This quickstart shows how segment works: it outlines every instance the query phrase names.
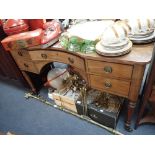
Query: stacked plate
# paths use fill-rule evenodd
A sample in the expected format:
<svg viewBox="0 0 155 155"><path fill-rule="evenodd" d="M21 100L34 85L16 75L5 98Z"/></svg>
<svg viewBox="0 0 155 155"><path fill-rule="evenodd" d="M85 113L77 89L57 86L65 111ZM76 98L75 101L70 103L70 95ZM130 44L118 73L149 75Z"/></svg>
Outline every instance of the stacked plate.
<svg viewBox="0 0 155 155"><path fill-rule="evenodd" d="M123 25L114 24L114 25L107 28L104 32L102 36L101 41L96 44L96 52L101 55L106 56L120 56L126 54L130 52L132 48L132 42L129 40L128 35L128 30L123 27L121 26Z"/></svg>
<svg viewBox="0 0 155 155"><path fill-rule="evenodd" d="M131 19L133 20L127 20L127 24L130 26L131 30L129 34L129 37L132 42L135 43L139 44L150 43L154 41L155 41L155 34L154 29L155 23L153 19L133 19L135 20Z"/></svg>
<svg viewBox="0 0 155 155"><path fill-rule="evenodd" d="M133 42L129 41L125 44L122 44L122 43L115 45L107 47L102 44L102 42L98 42L96 46L96 52L101 55L106 56L112 56L112 57L116 56L120 56L126 54L130 52L132 48L132 43Z"/></svg>
<svg viewBox="0 0 155 155"><path fill-rule="evenodd" d="M137 44L139 43L140 44L144 43L142 44L146 43L150 43L155 41L155 34L154 29L153 31L143 32L141 32L137 34L131 35L129 36L130 40L134 43L138 43Z"/></svg>

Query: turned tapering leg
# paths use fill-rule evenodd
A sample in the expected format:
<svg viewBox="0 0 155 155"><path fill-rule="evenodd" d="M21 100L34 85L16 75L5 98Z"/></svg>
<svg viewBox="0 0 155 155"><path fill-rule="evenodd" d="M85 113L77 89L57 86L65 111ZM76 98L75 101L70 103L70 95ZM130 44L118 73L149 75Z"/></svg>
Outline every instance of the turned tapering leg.
<svg viewBox="0 0 155 155"><path fill-rule="evenodd" d="M134 112L135 106L136 108L136 103L132 102L129 101L128 106L127 117L126 118L125 125L125 129L130 132L134 130L131 128L131 120Z"/></svg>
<svg viewBox="0 0 155 155"><path fill-rule="evenodd" d="M30 78L25 71L22 71L22 73L24 77L28 83L32 91L32 92L36 94L37 92L35 87L32 82Z"/></svg>

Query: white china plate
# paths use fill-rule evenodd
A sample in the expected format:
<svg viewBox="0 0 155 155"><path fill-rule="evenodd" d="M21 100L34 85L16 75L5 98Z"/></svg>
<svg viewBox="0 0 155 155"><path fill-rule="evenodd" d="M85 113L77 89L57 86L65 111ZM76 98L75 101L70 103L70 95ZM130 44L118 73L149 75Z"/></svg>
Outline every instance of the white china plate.
<svg viewBox="0 0 155 155"><path fill-rule="evenodd" d="M153 39L155 36L155 31L150 35L140 36L136 35L138 36L130 36L130 40L135 41L145 41Z"/></svg>
<svg viewBox="0 0 155 155"><path fill-rule="evenodd" d="M116 44L106 44L103 42L101 42L101 45L105 47L107 49L113 49L111 48L117 49L121 49L125 47L129 42L129 40L127 37L126 39L121 42L120 42Z"/></svg>
<svg viewBox="0 0 155 155"><path fill-rule="evenodd" d="M73 36L77 36L83 39L95 41L96 39L100 39L100 38L103 33L105 29L106 28L114 23L114 21L110 20L104 20L100 21L91 21L83 23L81 23L74 25L69 29L66 31L70 33L69 34Z"/></svg>
<svg viewBox="0 0 155 155"><path fill-rule="evenodd" d="M138 33L132 34L129 33L129 36L132 37L132 36L139 37L144 37L152 35L154 32L154 30L149 30L151 31L144 31L146 32L143 31Z"/></svg>
<svg viewBox="0 0 155 155"><path fill-rule="evenodd" d="M101 55L106 56L112 56L112 57L116 56L120 56L126 54L130 52L132 48L132 43L130 40L129 42L124 48L120 49L113 49L115 48L109 49L107 50L103 45L102 47L101 42L98 42L96 45L96 52Z"/></svg>

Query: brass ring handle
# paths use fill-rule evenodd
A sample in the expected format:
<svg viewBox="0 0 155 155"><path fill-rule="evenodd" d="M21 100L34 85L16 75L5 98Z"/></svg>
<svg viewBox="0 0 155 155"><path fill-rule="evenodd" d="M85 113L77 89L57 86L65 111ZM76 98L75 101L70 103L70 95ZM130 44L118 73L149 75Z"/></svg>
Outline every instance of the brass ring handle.
<svg viewBox="0 0 155 155"><path fill-rule="evenodd" d="M68 56L68 61L73 64L74 63L74 59L69 57Z"/></svg>
<svg viewBox="0 0 155 155"><path fill-rule="evenodd" d="M21 51L18 51L18 55L20 56L24 56L23 55Z"/></svg>
<svg viewBox="0 0 155 155"><path fill-rule="evenodd" d="M104 84L105 87L107 88L111 88L112 86L113 85L109 82L107 80Z"/></svg>
<svg viewBox="0 0 155 155"><path fill-rule="evenodd" d="M41 54L41 57L45 59L47 59L47 55L45 54Z"/></svg>
<svg viewBox="0 0 155 155"><path fill-rule="evenodd" d="M112 73L112 67L108 66L105 66L104 68L104 72L107 73Z"/></svg>
<svg viewBox="0 0 155 155"><path fill-rule="evenodd" d="M27 69L29 66L28 65L24 63L24 65Z"/></svg>

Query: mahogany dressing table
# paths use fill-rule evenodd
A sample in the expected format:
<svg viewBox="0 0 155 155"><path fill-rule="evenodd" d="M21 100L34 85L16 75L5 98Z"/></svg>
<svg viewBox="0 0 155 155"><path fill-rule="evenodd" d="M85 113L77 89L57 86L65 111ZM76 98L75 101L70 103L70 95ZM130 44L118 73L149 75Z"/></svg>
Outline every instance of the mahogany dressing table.
<svg viewBox="0 0 155 155"><path fill-rule="evenodd" d="M124 97L129 100L128 107L126 116L125 127L127 131L132 131L131 125L131 121L132 117L137 101L139 94L140 89L146 64L150 63L152 58L153 48L153 44L141 45L134 45L132 51L128 54L118 57L107 57L101 56L96 53L92 53L86 54L78 52L75 53L67 51L60 47L59 43L47 49L27 49L29 50L24 49L11 51L11 53L18 66L22 72L23 75L29 84L33 92L37 92L31 79L27 73L29 72L37 74L40 74L45 66L52 62L60 62L68 64L72 66L88 83L90 87L96 89L118 95Z"/></svg>

